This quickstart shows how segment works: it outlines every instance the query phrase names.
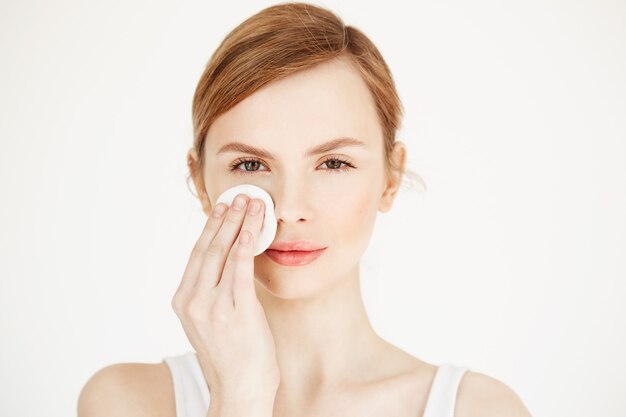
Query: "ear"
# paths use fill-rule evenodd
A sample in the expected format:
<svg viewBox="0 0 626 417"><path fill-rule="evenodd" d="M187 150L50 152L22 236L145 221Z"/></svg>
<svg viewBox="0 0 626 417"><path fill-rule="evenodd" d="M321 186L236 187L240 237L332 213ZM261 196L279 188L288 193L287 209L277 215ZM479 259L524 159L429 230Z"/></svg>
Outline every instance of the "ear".
<svg viewBox="0 0 626 417"><path fill-rule="evenodd" d="M395 141L391 157L395 162L395 166L399 166L399 170L391 173L391 178L387 178L386 184L380 199L379 211L384 213L390 210L401 184L402 177L404 173L406 160L406 147L404 143L400 141Z"/></svg>
<svg viewBox="0 0 626 417"><path fill-rule="evenodd" d="M196 150L192 147L187 154L187 162L189 170L190 175L193 180L197 196L201 203L203 211L208 217L212 211L212 207L205 187L204 180L202 172L195 173L196 168L199 160Z"/></svg>

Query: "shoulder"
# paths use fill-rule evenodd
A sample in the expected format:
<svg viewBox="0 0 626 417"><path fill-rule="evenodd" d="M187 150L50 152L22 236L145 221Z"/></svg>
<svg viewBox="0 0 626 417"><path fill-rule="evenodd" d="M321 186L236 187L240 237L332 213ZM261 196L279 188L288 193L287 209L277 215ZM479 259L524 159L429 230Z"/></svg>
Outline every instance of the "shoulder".
<svg viewBox="0 0 626 417"><path fill-rule="evenodd" d="M464 375L459 385L457 396L457 403L455 417L494 417L498 416L519 417L532 417L520 398L511 388L504 383L488 375L477 372L467 371Z"/></svg>
<svg viewBox="0 0 626 417"><path fill-rule="evenodd" d="M107 366L94 373L84 385L79 395L77 407L78 417L95 417L117 415L141 417L145 416L158 417L175 417L175 403L171 377L166 363L120 363Z"/></svg>

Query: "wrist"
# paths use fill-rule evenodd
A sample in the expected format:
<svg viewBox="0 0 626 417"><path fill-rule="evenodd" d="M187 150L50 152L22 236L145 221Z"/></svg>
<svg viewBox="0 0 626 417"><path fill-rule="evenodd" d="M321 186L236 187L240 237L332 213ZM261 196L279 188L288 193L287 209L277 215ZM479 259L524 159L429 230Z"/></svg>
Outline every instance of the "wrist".
<svg viewBox="0 0 626 417"><path fill-rule="evenodd" d="M239 399L225 400L211 397L210 399L207 417L272 417L273 413L273 407L274 403L273 398L270 400L262 398L256 398L253 400L243 400Z"/></svg>

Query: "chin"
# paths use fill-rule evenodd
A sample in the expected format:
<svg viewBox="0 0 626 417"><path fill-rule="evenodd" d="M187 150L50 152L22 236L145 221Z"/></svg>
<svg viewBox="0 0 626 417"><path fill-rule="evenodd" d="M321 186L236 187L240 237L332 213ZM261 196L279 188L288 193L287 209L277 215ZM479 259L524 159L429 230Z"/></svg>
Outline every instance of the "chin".
<svg viewBox="0 0 626 417"><path fill-rule="evenodd" d="M292 275L288 277L280 273L275 273L270 275L262 275L256 274L255 281L255 287L257 291L257 296L261 296L270 295L272 297L287 300L295 300L312 299L319 295L322 289L319 284L313 285L311 279L301 276L297 278ZM260 292L265 293L261 295Z"/></svg>

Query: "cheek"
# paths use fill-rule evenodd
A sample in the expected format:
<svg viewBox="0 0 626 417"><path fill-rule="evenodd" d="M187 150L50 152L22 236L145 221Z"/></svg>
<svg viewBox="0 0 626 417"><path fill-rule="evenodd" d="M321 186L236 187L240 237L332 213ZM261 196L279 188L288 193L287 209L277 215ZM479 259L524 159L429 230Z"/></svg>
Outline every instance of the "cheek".
<svg viewBox="0 0 626 417"><path fill-rule="evenodd" d="M378 201L375 197L375 191L370 187L353 184L353 187L341 194L334 197L334 203L326 206L326 217L331 228L333 237L344 241L348 241L354 244L368 238L376 218Z"/></svg>

